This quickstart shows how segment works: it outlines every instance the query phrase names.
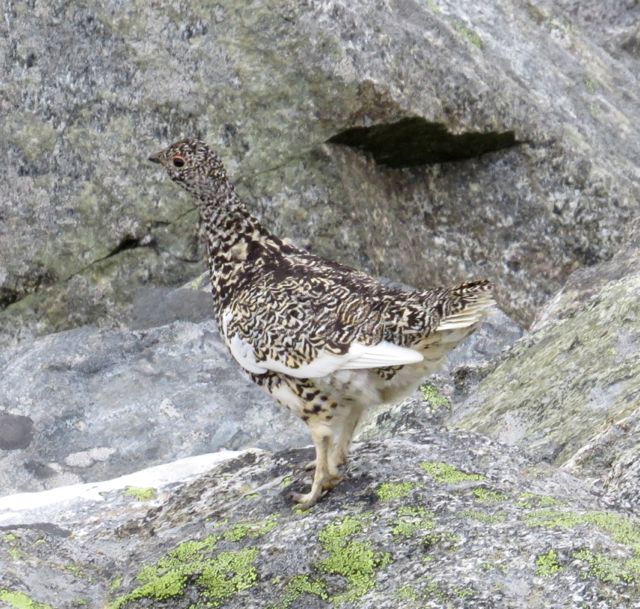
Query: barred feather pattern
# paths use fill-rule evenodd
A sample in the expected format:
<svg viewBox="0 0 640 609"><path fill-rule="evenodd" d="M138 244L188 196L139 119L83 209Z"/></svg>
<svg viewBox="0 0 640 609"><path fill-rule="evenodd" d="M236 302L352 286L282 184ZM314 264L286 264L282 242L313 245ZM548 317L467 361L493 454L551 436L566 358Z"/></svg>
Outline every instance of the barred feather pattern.
<svg viewBox="0 0 640 609"><path fill-rule="evenodd" d="M273 235L250 213L237 194L216 154L199 140L183 140L149 158L163 165L172 179L193 194L205 230L215 314L222 335L229 349L251 379L308 422L320 459L319 438L332 437L327 446L328 460L317 474L311 494L299 498L304 504L314 503L322 491L332 486L325 479L335 477L337 465L344 461L353 430L363 409L371 403L393 400L413 390L460 340L475 330L492 302L490 282L484 279L452 287L420 291L388 287L364 273L297 248ZM394 362L408 355L412 363L400 365L379 365L356 371L349 366L366 367L366 361ZM352 362L350 358L355 346L364 353L362 361ZM316 374L313 378L298 372L307 370Z"/></svg>

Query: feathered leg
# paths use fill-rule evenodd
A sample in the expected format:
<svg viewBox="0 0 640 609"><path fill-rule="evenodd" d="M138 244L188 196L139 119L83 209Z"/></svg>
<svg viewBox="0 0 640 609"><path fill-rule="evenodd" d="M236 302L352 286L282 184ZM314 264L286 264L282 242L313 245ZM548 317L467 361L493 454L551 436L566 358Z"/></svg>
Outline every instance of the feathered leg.
<svg viewBox="0 0 640 609"><path fill-rule="evenodd" d="M308 424L315 447L316 451L316 462L315 472L312 485L310 492L305 494L293 493L291 495L292 499L306 509L316 504L324 491L332 487L332 476L329 470L328 457L332 436L332 432L330 428L323 424L314 424L310 421Z"/></svg>

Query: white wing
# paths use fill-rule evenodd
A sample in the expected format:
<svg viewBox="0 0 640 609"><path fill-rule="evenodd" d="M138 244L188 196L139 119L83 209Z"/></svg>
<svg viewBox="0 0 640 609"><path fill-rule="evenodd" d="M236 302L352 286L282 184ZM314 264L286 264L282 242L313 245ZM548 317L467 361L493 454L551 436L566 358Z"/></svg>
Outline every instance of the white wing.
<svg viewBox="0 0 640 609"><path fill-rule="evenodd" d="M262 361L257 361L252 346L241 338L238 334L235 334L228 343L233 356L244 369L255 374L264 374L269 370L282 373L297 378L318 378L326 376L340 370L363 369L412 364L422 361L423 357L419 352L408 348L401 347L386 341L382 341L376 345L365 345L354 341L346 354L337 355L321 351L315 359L297 368L292 368L277 360L269 359Z"/></svg>

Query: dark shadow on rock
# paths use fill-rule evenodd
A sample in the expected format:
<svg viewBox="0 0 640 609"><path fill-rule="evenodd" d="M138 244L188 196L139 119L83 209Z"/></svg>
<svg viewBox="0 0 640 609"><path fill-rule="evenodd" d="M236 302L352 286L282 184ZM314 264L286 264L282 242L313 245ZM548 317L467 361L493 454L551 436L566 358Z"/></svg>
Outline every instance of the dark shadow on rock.
<svg viewBox="0 0 640 609"><path fill-rule="evenodd" d="M444 124L428 121L421 117L416 116L403 118L393 123L379 124L367 127L355 127L347 129L330 138L328 142L357 148L372 155L376 163L398 168L463 160L476 157L486 153L512 147L520 143L515 137L514 131L496 132L468 132L459 134L451 133Z"/></svg>

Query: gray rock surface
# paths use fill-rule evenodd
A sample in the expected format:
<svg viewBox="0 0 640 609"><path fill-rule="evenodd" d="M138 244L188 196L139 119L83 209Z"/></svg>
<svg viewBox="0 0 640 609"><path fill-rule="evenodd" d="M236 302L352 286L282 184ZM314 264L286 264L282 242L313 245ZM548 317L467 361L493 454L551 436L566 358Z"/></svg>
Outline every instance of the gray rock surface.
<svg viewBox="0 0 640 609"><path fill-rule="evenodd" d="M200 323L177 321L161 327L130 331L84 327L48 336L0 353L0 495L44 489L85 481L102 480L164 462L221 449L236 449L252 446L276 450L310 443L305 425L243 377L221 341L213 320ZM210 296L189 290L178 290L167 299L191 298L198 294L210 300ZM159 304L153 311L155 317L179 314L166 301L164 312ZM140 326L149 321L149 312L134 319Z"/></svg>
<svg viewBox="0 0 640 609"><path fill-rule="evenodd" d="M506 608L635 607L640 601L640 521L603 508L580 480L551 466L535 467L517 451L473 433L432 431L417 424L413 432L382 441L357 445L348 478L308 513L292 510L286 493L301 486L299 463L308 458L310 450L287 451L273 455L253 451L236 455L201 474L202 460L191 476L141 472L139 477L149 488L128 487L133 478L76 488L73 493L61 489L13 499L13 510L0 502L0 566L0 600L30 598L39 608L108 607L112 609L213 607L394 609L398 607Z"/></svg>
<svg viewBox="0 0 640 609"><path fill-rule="evenodd" d="M636 0L609 0L605 2L594 0L556 0L555 4L560 6L568 15L570 19L596 40L609 52L614 56L625 62L637 76L640 72L640 3Z"/></svg>
<svg viewBox="0 0 640 609"><path fill-rule="evenodd" d="M494 436L504 442L527 448L533 458L566 466L576 473L594 479L614 504L617 496L628 509L638 510L637 490L640 486L637 467L631 465L640 459L640 414L638 398L640 394L640 251L634 243L626 245L610 262L576 272L542 312L533 328L483 380L466 401L456 407L452 421L461 426Z"/></svg>
<svg viewBox="0 0 640 609"><path fill-rule="evenodd" d="M247 8L238 2L188 3L178 6L89 1L80 5L59 1L34 4L10 3L0 24L3 89L0 99L0 135L13 162L0 166L0 333L4 343L91 322L112 323L128 312L140 285L177 285L202 271L195 216L188 199L145 162L149 152L182 135L198 133L219 150L247 199L271 227L322 254L421 287L485 274L498 279L501 307L522 323L531 321L537 306L559 287L572 270L610 257L626 230L639 195L637 166L640 155L638 82L636 76L553 8L502 0L486 3L468 1L311 3L259 1ZM459 162L401 169L388 166L419 160L467 159ZM348 132L351 147L324 142ZM383 164L370 160L363 147Z"/></svg>

